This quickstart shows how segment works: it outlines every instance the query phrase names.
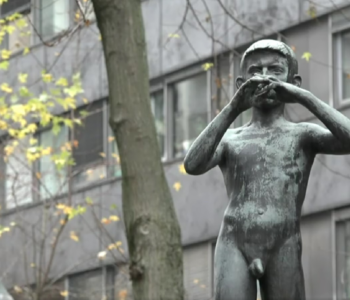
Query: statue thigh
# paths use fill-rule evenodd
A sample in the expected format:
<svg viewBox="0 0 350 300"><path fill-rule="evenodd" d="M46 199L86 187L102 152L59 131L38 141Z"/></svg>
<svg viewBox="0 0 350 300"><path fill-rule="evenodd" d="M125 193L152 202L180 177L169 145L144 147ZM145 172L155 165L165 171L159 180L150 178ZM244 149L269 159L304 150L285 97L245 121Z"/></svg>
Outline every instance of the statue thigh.
<svg viewBox="0 0 350 300"><path fill-rule="evenodd" d="M273 256L271 256L267 265L264 276L260 281L260 290L263 300L305 300L305 295L304 278L301 259L301 239L300 234L296 234L296 235L288 239Z"/></svg>
<svg viewBox="0 0 350 300"><path fill-rule="evenodd" d="M243 255L236 245L231 241L226 241L219 238L216 245L214 263L214 300L256 300L257 294L256 280L249 272L247 263Z"/></svg>

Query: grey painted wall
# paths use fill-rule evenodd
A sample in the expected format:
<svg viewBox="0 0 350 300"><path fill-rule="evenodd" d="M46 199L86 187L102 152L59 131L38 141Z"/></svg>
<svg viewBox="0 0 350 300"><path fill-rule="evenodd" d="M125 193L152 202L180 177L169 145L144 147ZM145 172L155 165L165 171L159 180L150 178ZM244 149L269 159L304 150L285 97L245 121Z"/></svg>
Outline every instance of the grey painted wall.
<svg viewBox="0 0 350 300"><path fill-rule="evenodd" d="M83 82L88 100L92 101L108 96L108 88L104 60L96 26L92 26L54 48L35 47L29 56L18 55L11 61L15 67L6 75L10 83L15 81L18 71L27 70L33 83L42 69L52 69L52 73L58 76L71 75L73 71L81 67ZM181 182L182 187L178 193L172 188L174 202L182 230L182 241L185 246L215 238L218 233L223 213L228 202L221 174L217 168L202 176L196 177L181 174L178 169L179 162L164 166L170 187L175 182ZM171 39L165 47L163 46L169 34L175 31L185 8L185 1L152 0L143 2L148 46L148 55L151 78L158 77L198 61L197 57L183 38ZM349 203L350 188L349 157L321 156L316 159L310 181L303 212L305 216L324 210L342 206ZM102 239L93 217L89 213L82 217L78 217L65 232L65 242L59 245L53 267L52 276L87 269L101 264L95 256L109 242ZM322 296L329 296L330 269L329 265L330 257L327 253L331 238L329 215L327 213L317 216L310 216L303 219L304 267L308 294L318 299ZM12 214L3 215L0 222L5 225L18 218L24 219L27 223L24 233L17 229L12 233L4 234L0 241L0 270L11 270L5 280L8 285L24 283L26 279L23 270L23 263L27 266L35 261L33 253L39 250L32 248L28 233L34 225L42 222L42 206L38 205ZM234 8L244 21L248 22L253 29L258 30L261 23L267 23L270 29L267 33L280 30L307 18L308 1L291 1L287 0L253 1L239 0ZM324 17L285 31L288 43L296 47L298 58L305 51L311 52L315 61L329 62L329 35L327 18ZM312 61L307 62L300 60L300 72L304 79L304 87L309 89L324 101L329 101L330 67ZM234 24L223 13L217 3L211 1L209 5L218 31L224 35L229 46L241 46L258 37L247 30L242 30L236 25L233 30L226 30ZM120 181L115 181L74 195L73 202L83 201L87 195L108 207L113 203L118 205L118 215L121 215L121 192ZM184 29L193 43L199 58L205 59L211 56L211 41L198 27L187 24ZM110 235L116 240L121 240L125 246L122 222L108 226ZM297 105L289 109L294 120L308 119L312 116L303 108ZM81 243L76 243L69 238L70 230L76 230L79 229ZM196 9L202 12L202 20L206 15L205 9L197 0ZM332 8L319 6L319 13L327 11ZM106 212L101 209L96 212L101 219ZM38 83L32 86L38 91L43 88ZM340 6L347 1L332 1ZM344 109L344 114L350 117L350 112ZM261 13L261 18L256 18L256 12ZM319 245L323 250L316 255ZM196 20L191 16L190 21L195 24ZM62 52L61 56L57 58L56 52ZM23 256L23 250L27 251L27 257ZM34 58L40 62L32 63ZM257 11L250 11L253 6ZM81 259L90 258L86 262ZM74 267L77 262L82 263Z"/></svg>

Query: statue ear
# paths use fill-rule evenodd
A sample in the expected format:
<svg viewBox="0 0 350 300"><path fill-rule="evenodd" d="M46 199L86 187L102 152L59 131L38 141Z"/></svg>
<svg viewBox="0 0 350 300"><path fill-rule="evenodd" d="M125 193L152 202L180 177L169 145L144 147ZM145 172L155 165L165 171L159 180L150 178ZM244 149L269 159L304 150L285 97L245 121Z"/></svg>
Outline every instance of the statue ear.
<svg viewBox="0 0 350 300"><path fill-rule="evenodd" d="M293 80L293 84L298 87L300 87L302 83L302 80L301 75L300 77L297 73L295 76L294 74Z"/></svg>
<svg viewBox="0 0 350 300"><path fill-rule="evenodd" d="M236 80L236 86L238 90L240 87L244 82L245 81L243 77L242 76L238 76Z"/></svg>

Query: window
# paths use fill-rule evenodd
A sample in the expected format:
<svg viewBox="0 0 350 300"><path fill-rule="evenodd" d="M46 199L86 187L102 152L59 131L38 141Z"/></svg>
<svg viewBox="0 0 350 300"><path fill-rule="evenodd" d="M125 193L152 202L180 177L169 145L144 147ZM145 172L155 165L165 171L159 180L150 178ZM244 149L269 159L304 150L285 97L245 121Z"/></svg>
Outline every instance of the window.
<svg viewBox="0 0 350 300"><path fill-rule="evenodd" d="M109 153L110 153L109 157L110 161L109 160L108 164L110 171L110 176L115 177L119 177L122 175L120 163L120 158L118 148L112 131L110 127L109 128L109 134L108 138L109 142Z"/></svg>
<svg viewBox="0 0 350 300"><path fill-rule="evenodd" d="M82 108L78 109L75 113L79 118L82 113L84 117L81 126L75 126L73 131L71 133L71 138L74 142L73 153L73 158L75 162L73 169L74 174L76 174L73 179L73 185L79 185L91 181L106 178L106 166L105 161L106 153L104 144L106 139L107 132L104 132L104 124L108 123L104 116L104 101L99 101Z"/></svg>
<svg viewBox="0 0 350 300"><path fill-rule="evenodd" d="M76 3L76 8L78 15L81 15L82 11L84 15L86 20L93 21L96 19L93 7L91 0L77 0Z"/></svg>
<svg viewBox="0 0 350 300"><path fill-rule="evenodd" d="M20 18L7 24L13 26L13 32L10 34L6 33L1 44L1 49L6 49L12 51L25 47L29 47L31 44L31 28L26 19L26 16L30 16L28 17L31 18L31 0L10 0L5 2L0 6L1 12L1 18L3 19L15 13L19 13L24 16L22 21ZM24 26L24 24L28 24L28 26Z"/></svg>
<svg viewBox="0 0 350 300"><path fill-rule="evenodd" d="M40 5L40 24L39 26L41 35L45 38L50 38L57 34L67 30L70 24L70 9L69 0L41 0Z"/></svg>
<svg viewBox="0 0 350 300"><path fill-rule="evenodd" d="M68 295L68 300L85 300L108 299L114 299L113 295L114 293L113 280L115 276L114 268L110 267L94 270L71 276L68 279L69 292Z"/></svg>
<svg viewBox="0 0 350 300"><path fill-rule="evenodd" d="M54 197L67 191L67 169L65 168L58 170L56 166L52 160L52 155L59 154L63 145L67 142L68 138L68 127L62 127L59 133L56 135L50 130L43 131L39 135L39 141L41 146L45 148L51 147L52 151L50 155L41 156L38 163L38 174L40 185L40 200L48 199Z"/></svg>
<svg viewBox="0 0 350 300"><path fill-rule="evenodd" d="M234 80L232 72L232 63L230 55L224 55L218 59L218 64L211 69L212 85L211 88L211 94L212 106L214 114L213 117L217 114L228 104L232 97Z"/></svg>
<svg viewBox="0 0 350 300"><path fill-rule="evenodd" d="M9 0L6 2L2 3L1 8L1 17L4 18L4 17L14 13L17 12L21 12L25 11L29 9L31 4L31 0Z"/></svg>
<svg viewBox="0 0 350 300"><path fill-rule="evenodd" d="M344 68L342 72L342 99L350 99L350 30L348 31L343 33L341 39L341 48L343 69Z"/></svg>
<svg viewBox="0 0 350 300"><path fill-rule="evenodd" d="M336 223L336 275L337 299L350 299L350 256L346 254L350 252L350 221L344 221Z"/></svg>
<svg viewBox="0 0 350 300"><path fill-rule="evenodd" d="M7 160L4 165L5 171L5 182L4 186L5 194L5 203L6 209L9 209L29 203L33 201L32 192L33 187L32 174L32 166L28 161L26 155L26 150L28 146L23 145L27 142L23 142L23 143L14 148L14 152L8 156Z"/></svg>
<svg viewBox="0 0 350 300"><path fill-rule="evenodd" d="M200 75L181 81L171 86L170 91L170 95L172 96L173 112L173 131L174 137L173 141L174 143L173 147L174 157L183 157L187 152L191 144L208 124L208 106L207 83L207 73L201 73Z"/></svg>
<svg viewBox="0 0 350 300"><path fill-rule="evenodd" d="M159 144L162 157L164 156L165 152L165 133L164 112L164 107L163 90L159 91L151 94L150 98L151 102L151 109L154 116L157 135L158 142Z"/></svg>
<svg viewBox="0 0 350 300"><path fill-rule="evenodd" d="M334 54L334 86L335 98L339 100L339 101L350 100L350 30L346 30L339 33L335 34L334 39L334 48L333 50Z"/></svg>

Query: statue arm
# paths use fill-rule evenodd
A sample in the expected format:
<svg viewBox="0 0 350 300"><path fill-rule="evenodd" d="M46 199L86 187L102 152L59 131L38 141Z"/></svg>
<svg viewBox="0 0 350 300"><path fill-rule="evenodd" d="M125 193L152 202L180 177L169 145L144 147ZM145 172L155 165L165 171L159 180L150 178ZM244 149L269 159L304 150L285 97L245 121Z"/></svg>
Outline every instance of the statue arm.
<svg viewBox="0 0 350 300"><path fill-rule="evenodd" d="M350 120L341 113L320 100L311 93L307 91L303 90L303 92L298 95L298 102L311 111L327 128L327 129L315 124L308 124L306 132L306 137L315 153L334 154L350 154Z"/></svg>
<svg viewBox="0 0 350 300"><path fill-rule="evenodd" d="M184 163L185 169L188 174L195 175L201 175L222 162L225 148L225 133L234 120L236 119L240 112L235 101L231 101L208 125L192 144L185 158Z"/></svg>

